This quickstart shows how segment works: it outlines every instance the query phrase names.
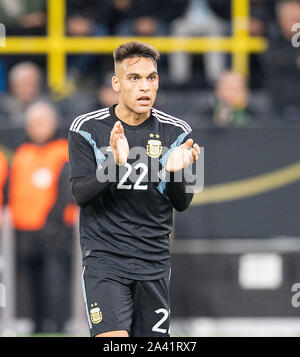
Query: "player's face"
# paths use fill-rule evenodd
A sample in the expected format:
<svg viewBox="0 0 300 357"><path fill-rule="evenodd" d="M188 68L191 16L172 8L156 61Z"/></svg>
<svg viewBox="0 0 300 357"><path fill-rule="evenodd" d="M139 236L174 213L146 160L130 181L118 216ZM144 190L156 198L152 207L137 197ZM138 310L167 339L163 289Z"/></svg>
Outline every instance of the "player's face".
<svg viewBox="0 0 300 357"><path fill-rule="evenodd" d="M119 94L119 104L124 106L135 113L140 114L148 113L151 109L156 97L159 81L156 64L151 59L147 58L129 58L122 61L122 63L118 64L116 70L116 74L113 78L113 87Z"/></svg>

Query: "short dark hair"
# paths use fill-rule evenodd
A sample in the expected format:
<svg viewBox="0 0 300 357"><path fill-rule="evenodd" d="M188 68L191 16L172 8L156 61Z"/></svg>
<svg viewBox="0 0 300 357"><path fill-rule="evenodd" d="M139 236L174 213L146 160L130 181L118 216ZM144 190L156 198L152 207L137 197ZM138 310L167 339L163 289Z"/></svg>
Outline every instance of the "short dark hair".
<svg viewBox="0 0 300 357"><path fill-rule="evenodd" d="M158 50L151 45L149 44L137 41L132 41L120 45L117 49L115 49L113 53L114 62L115 66L118 63L122 62L124 59L129 58L148 58L152 60L156 65L160 57Z"/></svg>

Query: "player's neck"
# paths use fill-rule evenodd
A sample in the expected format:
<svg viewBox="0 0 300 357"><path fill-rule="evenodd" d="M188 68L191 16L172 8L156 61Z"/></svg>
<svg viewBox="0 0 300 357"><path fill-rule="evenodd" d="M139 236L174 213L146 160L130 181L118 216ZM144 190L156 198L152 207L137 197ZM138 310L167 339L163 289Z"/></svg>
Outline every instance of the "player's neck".
<svg viewBox="0 0 300 357"><path fill-rule="evenodd" d="M136 113L134 112L125 106L118 104L115 108L115 113L118 119L119 119L129 125L130 125L134 126L139 125L149 118L150 114L150 111L146 113L140 113L142 114Z"/></svg>

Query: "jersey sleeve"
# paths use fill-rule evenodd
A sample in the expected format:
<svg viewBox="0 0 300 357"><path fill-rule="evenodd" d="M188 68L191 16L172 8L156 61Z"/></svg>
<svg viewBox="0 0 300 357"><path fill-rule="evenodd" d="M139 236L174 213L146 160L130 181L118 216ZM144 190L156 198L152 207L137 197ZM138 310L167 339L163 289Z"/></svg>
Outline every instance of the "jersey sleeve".
<svg viewBox="0 0 300 357"><path fill-rule="evenodd" d="M182 173L191 170L188 168L183 169L181 173L182 181L178 182L173 178L175 177L173 172L169 172L169 178L161 181L158 186L159 191L166 194L174 208L179 212L185 210L189 205L193 197L193 193L186 192L186 187L187 183L185 180L185 175ZM192 131L190 127L188 130L176 129L172 134L172 143L169 148L166 154L162 157L161 161L164 172L169 158L171 154L176 148L184 143L189 139L192 138Z"/></svg>
<svg viewBox="0 0 300 357"><path fill-rule="evenodd" d="M70 131L69 134L69 149L70 171L70 176L72 188L72 194L75 201L80 207L84 207L97 197L105 192L115 181L115 176L111 177L108 174L107 178L108 180L104 182L98 180L97 173L99 174L104 170L101 165L103 161L107 160L108 165L115 165L112 154L107 156L105 156L97 146L89 133L85 131L76 132ZM116 169L116 173L118 176L118 166Z"/></svg>
<svg viewBox="0 0 300 357"><path fill-rule="evenodd" d="M68 136L69 146L70 173L71 179L75 177L90 176L88 175L96 174L97 163L93 147L89 141L83 136L79 133L70 131Z"/></svg>

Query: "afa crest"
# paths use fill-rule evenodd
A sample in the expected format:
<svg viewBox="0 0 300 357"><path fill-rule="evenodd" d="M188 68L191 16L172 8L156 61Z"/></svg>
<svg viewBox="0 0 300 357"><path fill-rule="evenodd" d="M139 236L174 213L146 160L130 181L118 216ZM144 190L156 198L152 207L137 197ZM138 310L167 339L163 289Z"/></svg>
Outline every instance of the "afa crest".
<svg viewBox="0 0 300 357"><path fill-rule="evenodd" d="M161 142L162 141L158 140L159 136L157 133L155 136L155 139L152 139L148 140L147 148L147 152L148 156L152 158L156 158L160 156L162 152L162 147ZM150 134L150 138L154 138L154 134Z"/></svg>
<svg viewBox="0 0 300 357"><path fill-rule="evenodd" d="M95 304L91 304L90 315L91 321L93 324L97 324L101 322L102 320L102 313L100 309L97 305L97 303L93 303Z"/></svg>

